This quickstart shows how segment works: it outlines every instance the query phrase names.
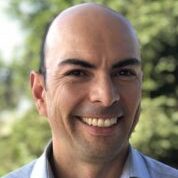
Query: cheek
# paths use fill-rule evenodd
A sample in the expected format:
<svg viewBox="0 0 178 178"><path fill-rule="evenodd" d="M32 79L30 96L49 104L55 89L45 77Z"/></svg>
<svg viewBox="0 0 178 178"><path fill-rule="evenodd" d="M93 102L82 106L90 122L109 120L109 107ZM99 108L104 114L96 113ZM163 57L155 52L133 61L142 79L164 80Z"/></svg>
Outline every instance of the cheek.
<svg viewBox="0 0 178 178"><path fill-rule="evenodd" d="M77 85L69 83L65 83L65 85L63 84L57 86L52 90L50 91L50 95L48 99L49 100L50 100L48 107L49 109L49 113L48 117L51 127L53 131L54 135L57 135L63 138L67 138L65 137L72 132L75 128L75 121L72 116L76 113L75 112L76 109L82 101L82 100L84 97L84 91L82 87L78 87Z"/></svg>
<svg viewBox="0 0 178 178"><path fill-rule="evenodd" d="M73 110L75 110L75 107L81 102L84 97L85 93L86 90L82 87L72 82L66 82L55 86L51 91L50 94L51 101L49 107L53 110L52 112L55 116L55 117L68 118L69 118L70 114L72 114ZM52 117L54 117L53 115Z"/></svg>
<svg viewBox="0 0 178 178"><path fill-rule="evenodd" d="M139 82L137 82L137 83L125 85L126 86L122 86L122 89L120 91L121 102L125 108L126 110L127 108L128 113L132 114L136 114L135 113L140 103L141 97L141 86Z"/></svg>

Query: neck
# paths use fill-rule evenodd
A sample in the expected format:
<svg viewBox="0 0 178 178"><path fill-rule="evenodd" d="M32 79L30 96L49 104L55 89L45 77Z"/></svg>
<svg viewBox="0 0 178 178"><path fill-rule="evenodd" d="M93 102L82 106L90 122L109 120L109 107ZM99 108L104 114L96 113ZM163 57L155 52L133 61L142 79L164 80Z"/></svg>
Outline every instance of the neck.
<svg viewBox="0 0 178 178"><path fill-rule="evenodd" d="M74 155L69 153L68 151L67 155L65 152L61 153L62 152L58 153L61 148L54 147L54 144L53 147L53 154L54 158L53 160L54 174L56 178L84 178L82 177L89 178L118 178L122 173L123 168L128 154L128 148L118 154L114 159L106 161L97 161L97 163L86 161L79 159Z"/></svg>

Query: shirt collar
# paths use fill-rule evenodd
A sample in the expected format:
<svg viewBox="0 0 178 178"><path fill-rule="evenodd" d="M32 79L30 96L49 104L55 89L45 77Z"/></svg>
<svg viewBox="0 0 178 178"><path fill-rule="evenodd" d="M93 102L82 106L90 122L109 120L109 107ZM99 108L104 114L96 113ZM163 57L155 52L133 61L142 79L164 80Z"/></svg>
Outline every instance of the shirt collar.
<svg viewBox="0 0 178 178"><path fill-rule="evenodd" d="M136 150L134 148L130 147L129 150L129 154L128 158L129 164L129 174L130 178L150 178L150 176L148 170L148 169L144 160L140 153Z"/></svg>
<svg viewBox="0 0 178 178"><path fill-rule="evenodd" d="M49 143L44 152L39 159L38 158L33 168L30 178L54 178L54 177L50 163L49 158L52 154L52 143Z"/></svg>

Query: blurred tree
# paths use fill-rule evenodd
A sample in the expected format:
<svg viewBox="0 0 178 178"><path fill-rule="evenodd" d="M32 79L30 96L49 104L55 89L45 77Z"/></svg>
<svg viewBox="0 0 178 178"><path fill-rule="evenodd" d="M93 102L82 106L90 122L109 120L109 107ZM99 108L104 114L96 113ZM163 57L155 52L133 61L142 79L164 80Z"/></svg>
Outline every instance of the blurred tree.
<svg viewBox="0 0 178 178"><path fill-rule="evenodd" d="M133 144L145 153L153 156L158 159L178 167L178 158L174 155L178 155L178 130L177 132L178 118L177 110L178 106L178 63L177 61L178 55L177 51L178 47L178 24L178 1L172 0L149 0L151 1L143 0L96 0L95 2L104 4L124 14L132 23L137 30L142 48L142 54L144 70L143 98L142 109L142 114L141 121L132 138ZM69 6L83 2L88 2L90 1L72 0L40 0L36 1L32 0L10 0L9 11L13 18L18 18L27 34L24 49L23 57L19 60L13 63L10 67L15 66L15 69L18 69L17 76L17 82L12 82L15 88L20 86L24 91L28 91L24 83L27 79L27 75L31 69L37 70L39 61L39 56L40 46L46 24L50 21L55 14ZM29 125L25 125L22 129L26 134L33 135L29 128ZM30 156L31 152L27 149L33 149L33 147L24 146L22 152L28 152L27 161ZM22 143L27 144L27 142L31 142L30 135ZM23 131L16 130L14 137ZM29 124L33 124L34 120L29 118ZM21 143L21 139L18 136L16 142ZM40 130L44 130L42 125ZM20 155L17 159L21 159ZM14 146L12 144L12 151Z"/></svg>
<svg viewBox="0 0 178 178"><path fill-rule="evenodd" d="M18 96L17 98L15 94L14 96L15 89L14 87L13 72L12 66L10 66L3 61L4 60L0 60L0 112L6 109L11 109L16 106L17 100L18 102ZM2 59L2 57L0 58Z"/></svg>
<svg viewBox="0 0 178 178"><path fill-rule="evenodd" d="M5 127L9 127L10 133L1 135L1 139L0 146L1 150L0 155L0 160L4 160L0 167L0 176L4 174L9 171L13 170L19 166L24 164L28 162L33 159L34 159L42 153L51 136L49 127L46 120L43 118L39 117L39 115L34 110L34 108L33 108L27 112L24 116L20 118L16 118L16 120L14 123L10 123Z"/></svg>

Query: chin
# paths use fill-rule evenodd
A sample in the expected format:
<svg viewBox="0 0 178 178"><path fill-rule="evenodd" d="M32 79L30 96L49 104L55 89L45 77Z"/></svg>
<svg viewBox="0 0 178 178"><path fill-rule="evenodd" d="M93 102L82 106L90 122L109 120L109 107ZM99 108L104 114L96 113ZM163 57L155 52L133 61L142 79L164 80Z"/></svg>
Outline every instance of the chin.
<svg viewBox="0 0 178 178"><path fill-rule="evenodd" d="M98 144L94 146L95 145L88 145L82 146L80 153L79 153L83 158L84 159L90 162L93 162L98 163L112 161L112 160L123 156L123 153L126 153L128 148L128 144L125 145L123 144L118 145L118 143L113 145L108 145Z"/></svg>

